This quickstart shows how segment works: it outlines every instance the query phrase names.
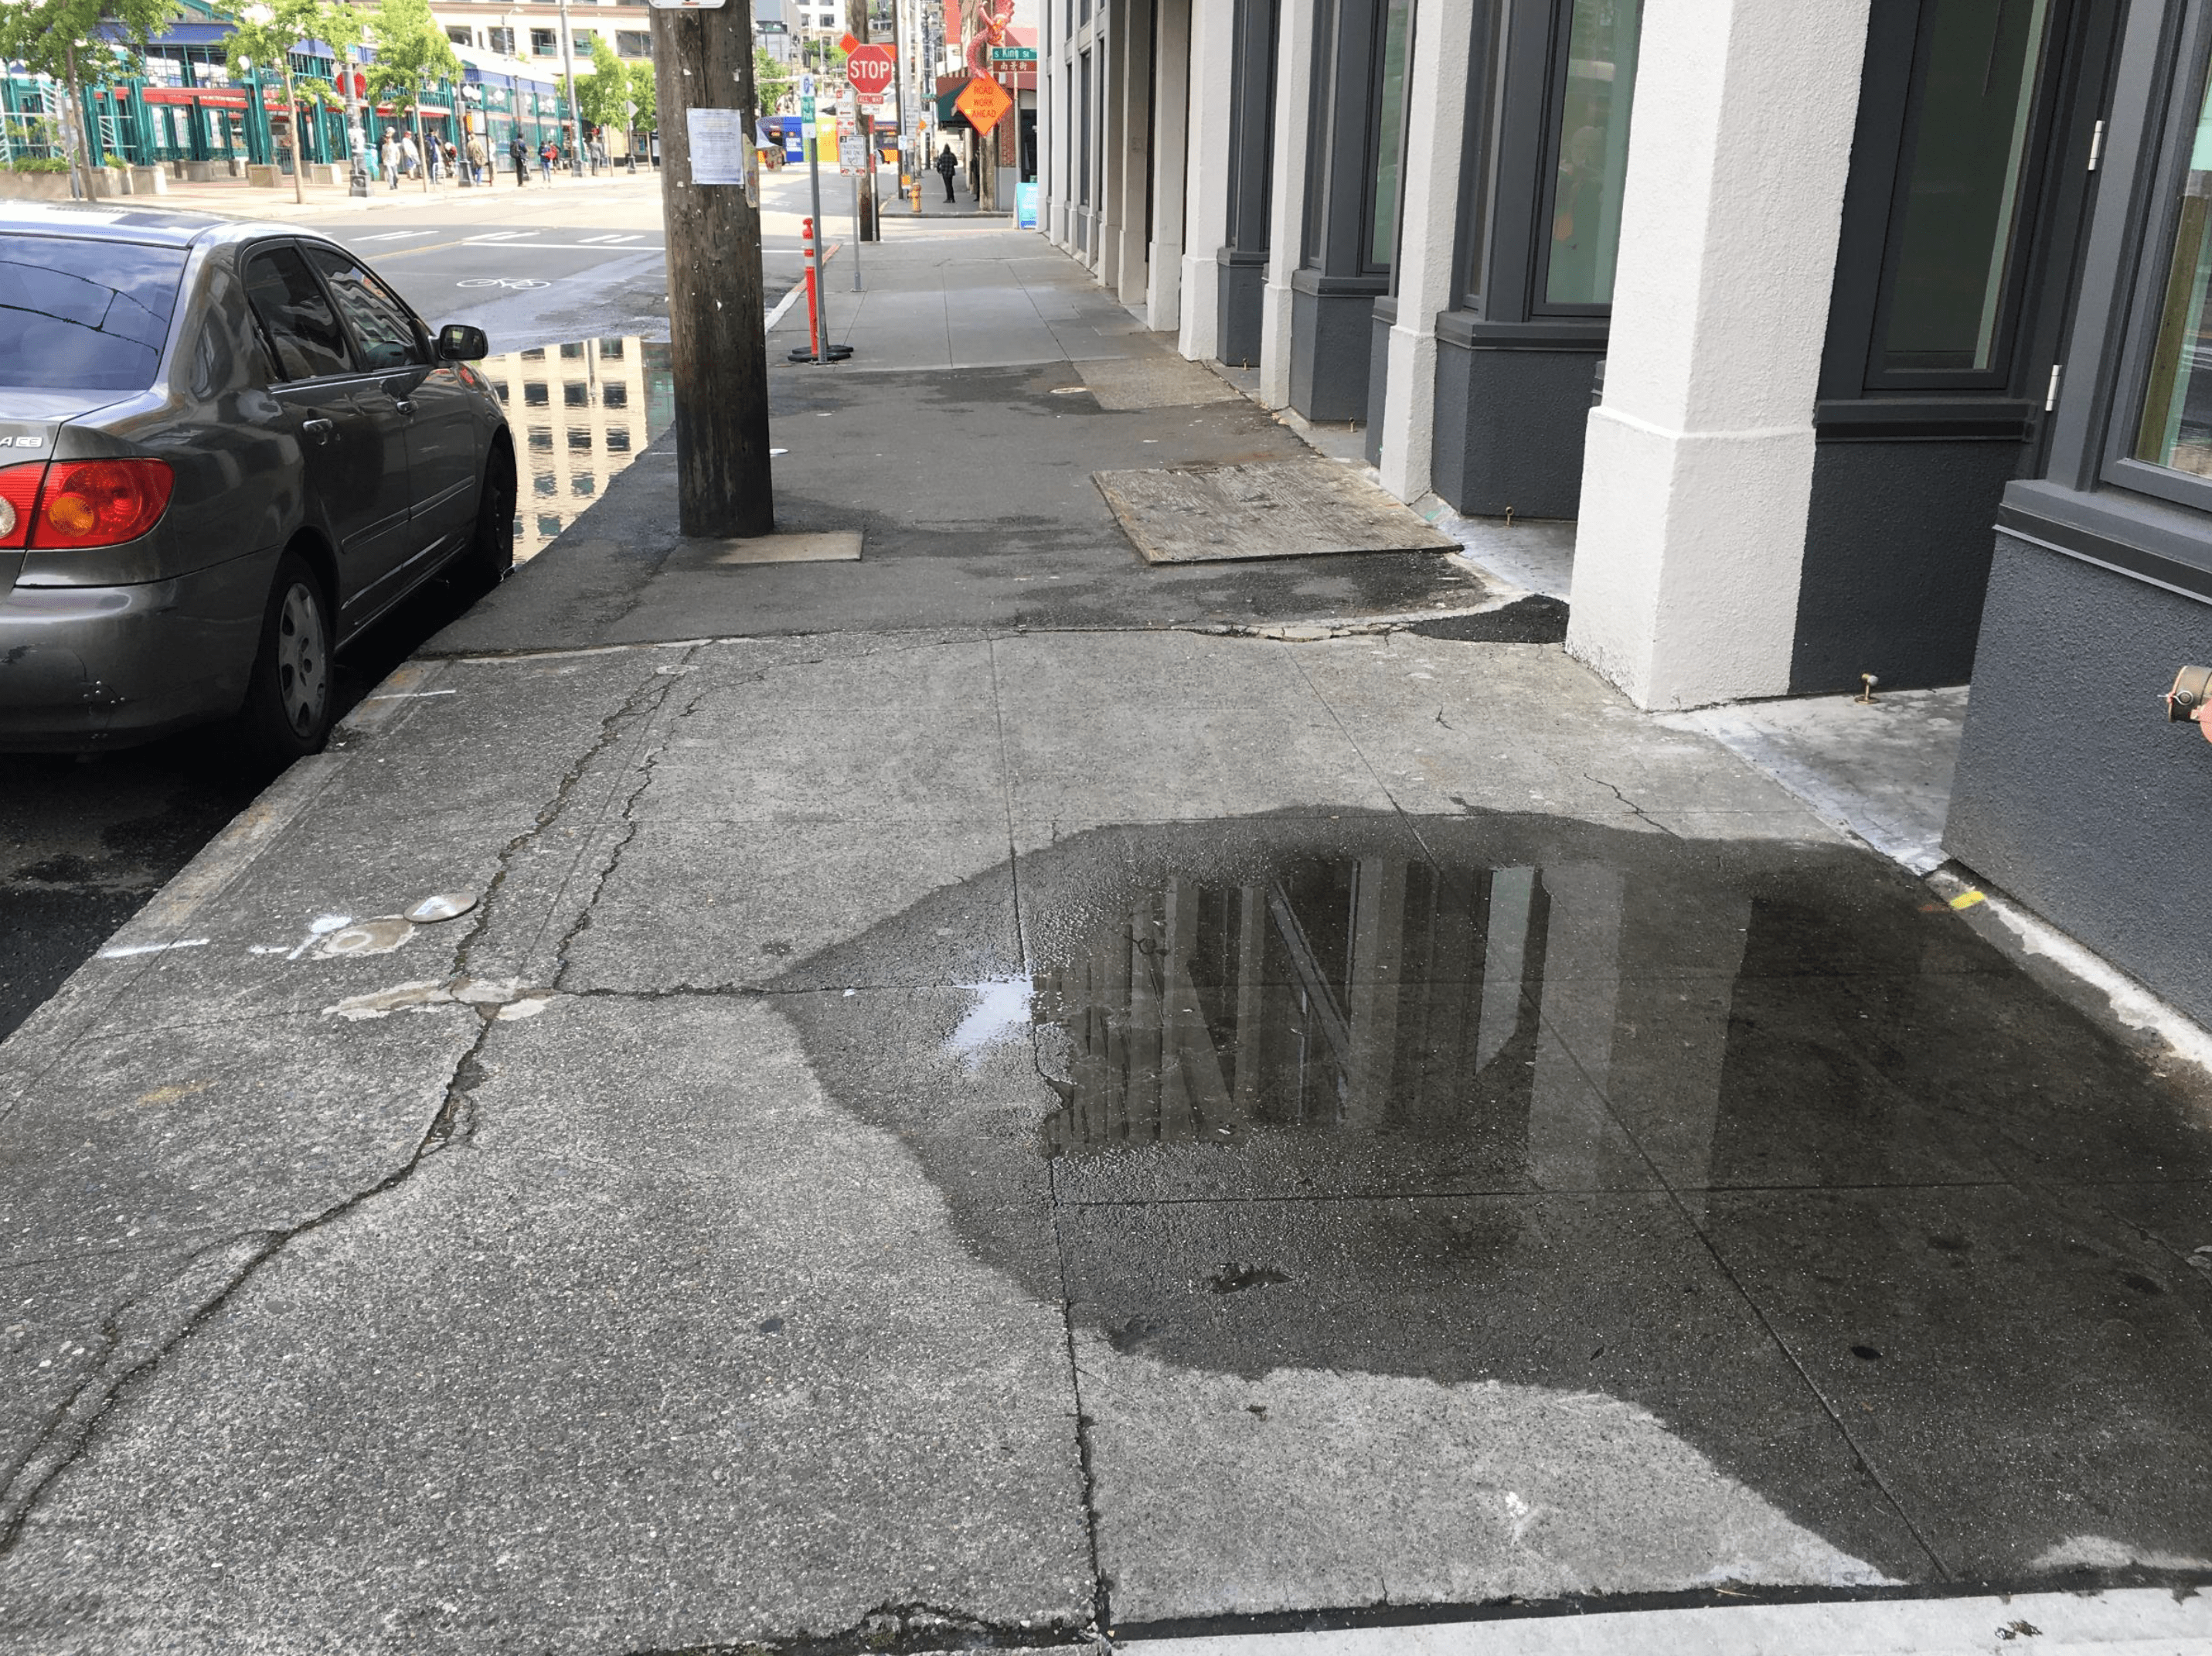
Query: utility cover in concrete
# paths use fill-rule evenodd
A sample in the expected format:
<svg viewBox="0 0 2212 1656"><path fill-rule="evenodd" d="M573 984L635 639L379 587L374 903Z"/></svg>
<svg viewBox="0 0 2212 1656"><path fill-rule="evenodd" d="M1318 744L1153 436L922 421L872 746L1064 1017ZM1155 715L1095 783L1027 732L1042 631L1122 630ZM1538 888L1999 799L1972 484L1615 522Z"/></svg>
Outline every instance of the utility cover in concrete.
<svg viewBox="0 0 2212 1656"><path fill-rule="evenodd" d="M1078 362L1075 366L1101 408L1112 411L1132 411L1182 406L1235 400L1241 395L1235 387L1205 367L1177 356L1162 354L1127 357L1102 358Z"/></svg>
<svg viewBox="0 0 2212 1656"><path fill-rule="evenodd" d="M1457 543L1343 465L1316 457L1250 464L1094 473L1094 479L1133 544L1147 561L1154 563L1278 557L1336 553L1456 548Z"/></svg>
<svg viewBox="0 0 2212 1656"><path fill-rule="evenodd" d="M783 533L732 541L710 561L718 565L730 565L860 560L863 534L858 531Z"/></svg>

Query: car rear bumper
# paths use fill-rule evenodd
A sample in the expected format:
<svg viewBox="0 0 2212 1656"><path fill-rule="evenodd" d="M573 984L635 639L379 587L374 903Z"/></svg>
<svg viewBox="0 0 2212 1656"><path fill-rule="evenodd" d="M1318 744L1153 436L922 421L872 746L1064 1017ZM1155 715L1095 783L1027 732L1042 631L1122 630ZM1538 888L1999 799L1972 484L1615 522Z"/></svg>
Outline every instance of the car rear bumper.
<svg viewBox="0 0 2212 1656"><path fill-rule="evenodd" d="M145 584L96 588L18 585L0 595L0 751L82 750L128 746L230 714L243 703L276 557L274 551L237 558L179 578Z"/></svg>

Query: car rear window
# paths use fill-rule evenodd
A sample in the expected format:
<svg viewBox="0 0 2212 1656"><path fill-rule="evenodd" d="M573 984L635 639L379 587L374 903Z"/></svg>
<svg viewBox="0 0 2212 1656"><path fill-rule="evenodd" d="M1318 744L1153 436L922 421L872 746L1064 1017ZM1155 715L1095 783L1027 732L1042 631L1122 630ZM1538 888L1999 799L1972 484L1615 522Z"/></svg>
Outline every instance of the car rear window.
<svg viewBox="0 0 2212 1656"><path fill-rule="evenodd" d="M0 234L0 388L137 391L152 384L186 261L186 250L89 239Z"/></svg>

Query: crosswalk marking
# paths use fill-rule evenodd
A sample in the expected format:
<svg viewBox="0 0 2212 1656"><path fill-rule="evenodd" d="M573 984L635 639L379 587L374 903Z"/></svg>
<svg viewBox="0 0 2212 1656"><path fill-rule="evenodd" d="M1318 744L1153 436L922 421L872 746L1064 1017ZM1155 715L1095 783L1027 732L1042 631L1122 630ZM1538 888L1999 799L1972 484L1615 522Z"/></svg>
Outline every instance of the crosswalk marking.
<svg viewBox="0 0 2212 1656"><path fill-rule="evenodd" d="M621 245L636 242L641 238L635 234L602 234L585 238L577 245Z"/></svg>
<svg viewBox="0 0 2212 1656"><path fill-rule="evenodd" d="M410 229L388 232L377 234L356 238L356 243L379 242L426 236L436 234L434 230L422 229Z"/></svg>

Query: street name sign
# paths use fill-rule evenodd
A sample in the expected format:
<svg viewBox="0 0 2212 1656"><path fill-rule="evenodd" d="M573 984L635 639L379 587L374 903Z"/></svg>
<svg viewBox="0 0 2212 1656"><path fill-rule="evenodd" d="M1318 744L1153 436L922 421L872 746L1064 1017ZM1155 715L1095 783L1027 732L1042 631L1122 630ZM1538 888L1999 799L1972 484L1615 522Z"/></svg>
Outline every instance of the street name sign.
<svg viewBox="0 0 2212 1656"><path fill-rule="evenodd" d="M994 82L981 76L973 78L955 100L955 107L979 134L988 134L1012 106L1012 98Z"/></svg>
<svg viewBox="0 0 2212 1656"><path fill-rule="evenodd" d="M994 62L1036 63L1039 56L1036 47L1015 46L994 46L989 49L989 58Z"/></svg>

